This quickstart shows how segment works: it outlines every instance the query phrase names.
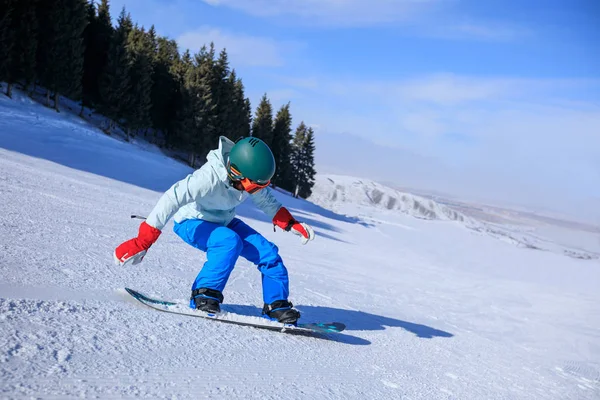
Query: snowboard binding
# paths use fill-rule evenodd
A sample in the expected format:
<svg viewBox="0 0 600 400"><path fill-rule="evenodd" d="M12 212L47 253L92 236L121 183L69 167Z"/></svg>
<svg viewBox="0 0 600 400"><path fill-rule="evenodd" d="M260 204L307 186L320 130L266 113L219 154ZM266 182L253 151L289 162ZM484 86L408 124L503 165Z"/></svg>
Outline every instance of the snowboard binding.
<svg viewBox="0 0 600 400"><path fill-rule="evenodd" d="M299 311L293 308L293 304L286 300L279 300L269 304L265 304L262 311L263 317L272 320L277 321L281 323L292 325L296 325L298 320L301 315Z"/></svg>

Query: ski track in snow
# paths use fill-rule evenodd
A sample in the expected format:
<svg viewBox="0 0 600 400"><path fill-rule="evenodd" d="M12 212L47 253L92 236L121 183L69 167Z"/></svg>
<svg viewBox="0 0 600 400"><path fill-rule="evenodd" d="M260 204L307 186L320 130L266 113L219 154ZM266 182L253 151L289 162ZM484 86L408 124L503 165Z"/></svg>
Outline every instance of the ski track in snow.
<svg viewBox="0 0 600 400"><path fill-rule="evenodd" d="M419 220L410 216L374 210L371 216L376 225L353 218L349 208L346 217L277 193L298 217L314 225L318 238L304 247L294 235L273 231L271 222L247 204L240 209L240 216L278 245L290 272L291 298L307 321L337 320L348 324L345 333L318 338L296 336L152 311L123 293L125 285L167 299L185 299L206 255L183 243L168 226L140 266L122 268L112 264L113 248L136 233L139 222L128 215L148 213L160 195L156 188L169 186L189 172L188 168L155 152L144 151L101 134L74 117L53 112L23 99L14 102L0 97L0 398L142 398L305 399L600 399L600 265L594 260L576 260L555 254L524 249L472 232L456 222ZM225 291L226 309L257 316L262 305L259 273L245 260L240 259ZM154 175L153 187L148 187L148 175Z"/></svg>

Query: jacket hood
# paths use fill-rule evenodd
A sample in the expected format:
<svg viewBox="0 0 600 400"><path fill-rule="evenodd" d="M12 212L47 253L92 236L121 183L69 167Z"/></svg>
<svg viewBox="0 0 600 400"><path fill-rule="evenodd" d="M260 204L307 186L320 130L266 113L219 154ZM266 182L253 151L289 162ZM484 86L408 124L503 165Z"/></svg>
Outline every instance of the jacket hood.
<svg viewBox="0 0 600 400"><path fill-rule="evenodd" d="M207 155L207 160L217 174L221 180L226 181L229 179L226 168L227 162L229 158L229 154L235 143L226 137L220 135L218 148L210 151Z"/></svg>

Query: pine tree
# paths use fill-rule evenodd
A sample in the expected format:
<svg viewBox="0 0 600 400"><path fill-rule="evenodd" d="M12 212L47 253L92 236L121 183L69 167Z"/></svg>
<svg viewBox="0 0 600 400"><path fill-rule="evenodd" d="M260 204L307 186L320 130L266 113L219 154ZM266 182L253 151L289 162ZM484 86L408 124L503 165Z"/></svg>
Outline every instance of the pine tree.
<svg viewBox="0 0 600 400"><path fill-rule="evenodd" d="M240 137L245 137L250 136L251 118L252 111L250 106L249 99L245 98L244 93L244 86L241 80L237 78L235 70L232 70L227 81L229 86L229 90L231 98L230 103L230 130L227 134L228 137L234 140Z"/></svg>
<svg viewBox="0 0 600 400"><path fill-rule="evenodd" d="M86 13L84 0L39 0L36 15L39 22L37 61L37 75L41 83L47 90L46 103L49 107L49 98L52 93L54 100L54 108L58 111L59 94L78 98L81 92L81 84L83 69L83 34L86 24Z"/></svg>
<svg viewBox="0 0 600 400"><path fill-rule="evenodd" d="M183 85L185 77L190 68L193 67L193 62L191 54L187 48L183 55L175 62L171 71L175 78L179 83Z"/></svg>
<svg viewBox="0 0 600 400"><path fill-rule="evenodd" d="M63 0L65 8L63 15L67 22L62 27L62 40L58 42L58 51L62 55L61 66L62 66L56 79L56 90L54 96L54 107L58 112L59 95L63 95L68 97L73 100L77 100L81 99L82 89L84 54L85 50L83 33L88 23L87 17L85 0Z"/></svg>
<svg viewBox="0 0 600 400"><path fill-rule="evenodd" d="M302 120L295 131L291 147L290 160L290 165L292 173L292 177L290 183L290 187L286 187L286 189L292 192L295 197L297 197L299 185L303 169L303 165L302 150L303 144L306 139L307 127Z"/></svg>
<svg viewBox="0 0 600 400"><path fill-rule="evenodd" d="M252 113L252 108L251 103L249 98L245 98L244 103L243 112L244 119L243 117L241 121L241 125L240 130L245 133L241 136L247 137L245 136L251 136L251 127L253 122ZM241 86L241 80L240 83ZM243 90L242 91L243 94Z"/></svg>
<svg viewBox="0 0 600 400"><path fill-rule="evenodd" d="M151 25L151 26L147 33L146 34L146 38L147 42L146 44L148 47L149 52L153 55L153 59L156 54L158 49L158 39L156 34L156 30L154 25Z"/></svg>
<svg viewBox="0 0 600 400"><path fill-rule="evenodd" d="M203 138L201 148L199 152L202 157L213 147L223 129L222 122L220 118L220 103L223 90L223 81L229 72L228 61L227 54L222 52L218 61L216 58L215 44L211 42L208 49L200 52L196 57L196 61L199 67L199 73L202 91L204 99L201 106L205 123L202 123L207 127L203 131Z"/></svg>
<svg viewBox="0 0 600 400"><path fill-rule="evenodd" d="M213 95L213 89L215 86L214 63L214 46L211 44L208 52L204 46L195 57L195 68L193 68L189 81L190 86L194 94L193 110L195 114L194 123L194 128L193 152L203 158L216 142L217 105ZM192 167L196 163L192 160Z"/></svg>
<svg viewBox="0 0 600 400"><path fill-rule="evenodd" d="M273 119L272 106L265 93L261 99L254 118L252 126L252 136L259 138L265 142L269 147L271 145L273 134Z"/></svg>
<svg viewBox="0 0 600 400"><path fill-rule="evenodd" d="M297 182L298 186L297 196L307 199L311 195L315 180L316 171L314 167L314 153L315 149L314 138L314 132L311 126L307 131L306 137L302 146L301 155L302 160L301 164L303 168L300 175L301 179Z"/></svg>
<svg viewBox="0 0 600 400"><path fill-rule="evenodd" d="M291 159L293 192L295 197L306 198L310 196L314 182L314 178L316 174L314 167L314 152L315 148L314 141L314 132L312 128L308 128L302 121L297 128L293 139Z"/></svg>
<svg viewBox="0 0 600 400"><path fill-rule="evenodd" d="M14 0L2 0L0 7L0 81L4 81L9 79L10 75L9 69L10 69L12 55L15 44L15 37L12 29Z"/></svg>
<svg viewBox="0 0 600 400"><path fill-rule="evenodd" d="M13 1L13 6L10 28L12 37L14 40L14 45L9 56L6 60L8 64L7 75L5 79L8 83L6 95L12 97L12 85L18 81L23 81L23 86L27 89L34 80L35 76L36 53L37 47L37 21L35 11L35 6L36 0L22 0L18 1Z"/></svg>
<svg viewBox="0 0 600 400"><path fill-rule="evenodd" d="M153 85L151 95L152 102L151 115L153 127L164 134L166 143L172 142L172 137L174 134L174 126L176 110L179 105L179 85L176 71L175 73L176 65L179 61L179 51L176 41L160 36L157 40L157 47L153 65L153 75L152 73Z"/></svg>
<svg viewBox="0 0 600 400"><path fill-rule="evenodd" d="M124 118L129 115L132 108L132 103L130 73L130 64L126 46L129 35L133 28L133 24L130 15L126 13L125 7L123 8L118 19L118 24L111 39L107 63L106 67L100 77L100 85L101 105L100 110L109 120L108 132L111 133L115 122L119 123L123 122Z"/></svg>
<svg viewBox="0 0 600 400"><path fill-rule="evenodd" d="M176 69L178 75L184 72L182 90L182 106L178 112L177 141L183 150L187 151L190 155L190 166L195 167L198 156L202 159L214 145L214 138L216 114L215 115L216 106L212 96L212 67L214 60L214 49L208 50L205 45L191 60L188 50L184 55L180 64Z"/></svg>
<svg viewBox="0 0 600 400"><path fill-rule="evenodd" d="M275 175L272 181L274 186L279 186L291 191L291 182L292 174L290 161L291 153L291 130L292 118L290 112L290 104L288 103L280 108L275 118L273 130L273 139L271 147L276 163L277 167Z"/></svg>
<svg viewBox="0 0 600 400"><path fill-rule="evenodd" d="M175 94L175 101L177 105L175 112L175 118L172 125L172 134L167 137L167 147L176 149L189 151L186 145L194 127L194 118L193 101L194 97L190 85L188 84L188 79L191 75L194 67L190 51L186 50L181 58L175 62L171 71L175 80L177 90Z"/></svg>
<svg viewBox="0 0 600 400"><path fill-rule="evenodd" d="M61 56L58 52L58 43L62 38L62 26L66 23L63 9L66 4L64 0L58 0L58 5L56 0L40 0L37 5L36 10L36 16L39 24L38 35L38 45L36 57L36 72L40 85L45 86L46 90L46 106L50 106L50 94L57 89L56 79L62 66L61 60Z"/></svg>
<svg viewBox="0 0 600 400"><path fill-rule="evenodd" d="M96 10L96 6L94 0L89 0L86 9L86 16L88 23L83 33L85 49L84 56L84 68L82 82L82 101L80 113L80 116L83 116L83 111L85 106L91 107L92 103L91 99L93 95L94 87L97 87L94 77L94 71L96 62L97 50L95 47L95 39L98 24Z"/></svg>
<svg viewBox="0 0 600 400"><path fill-rule="evenodd" d="M129 65L129 78L131 86L131 105L126 116L126 124L128 132L133 131L135 132L145 128L149 128L151 124L150 114L151 104L152 76L153 69L152 60L154 56L154 51L151 40L144 30L135 26L129 33L126 46Z"/></svg>
<svg viewBox="0 0 600 400"><path fill-rule="evenodd" d="M90 0L88 4L87 11L88 25L84 32L85 53L84 54L84 72L82 84L83 97L82 108L83 112L83 106L93 107L101 104L100 86L101 76L107 65L111 39L113 34L113 28L111 22L109 5L108 0L101 0L96 11L95 0Z"/></svg>
<svg viewBox="0 0 600 400"><path fill-rule="evenodd" d="M234 85L235 83L230 80L231 74L229 67L228 55L224 48L220 53L218 58L214 64L213 69L214 78L212 91L216 106L216 122L214 135L216 140L219 136L232 136L234 125L233 119L234 115L233 105L234 101L233 97L235 89Z"/></svg>

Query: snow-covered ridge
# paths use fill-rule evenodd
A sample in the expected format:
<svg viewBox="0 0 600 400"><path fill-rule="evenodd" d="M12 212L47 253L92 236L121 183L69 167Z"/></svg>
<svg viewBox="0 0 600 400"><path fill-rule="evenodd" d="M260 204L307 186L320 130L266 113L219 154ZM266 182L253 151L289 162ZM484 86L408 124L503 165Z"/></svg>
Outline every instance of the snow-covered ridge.
<svg viewBox="0 0 600 400"><path fill-rule="evenodd" d="M369 180L347 176L333 175L317 175L313 192L309 199L310 201L326 208L337 209L340 204L353 204L359 206L374 207L378 209L399 211L414 217L431 220L448 220L462 222L470 226L477 225L475 220L451 208L424 197L400 191Z"/></svg>
<svg viewBox="0 0 600 400"><path fill-rule="evenodd" d="M341 175L325 174L317 175L313 192L308 200L324 208L356 217L370 219L371 214L383 215L390 212L394 213L399 212L417 218L429 220L455 221L481 235L486 235L513 245L534 250L548 251L564 255L572 258L588 260L598 259L600 255L597 250L575 246L564 237L557 237L549 238L535 232L542 226L522 226L518 224L501 224L477 219L432 199L392 188L368 179Z"/></svg>

